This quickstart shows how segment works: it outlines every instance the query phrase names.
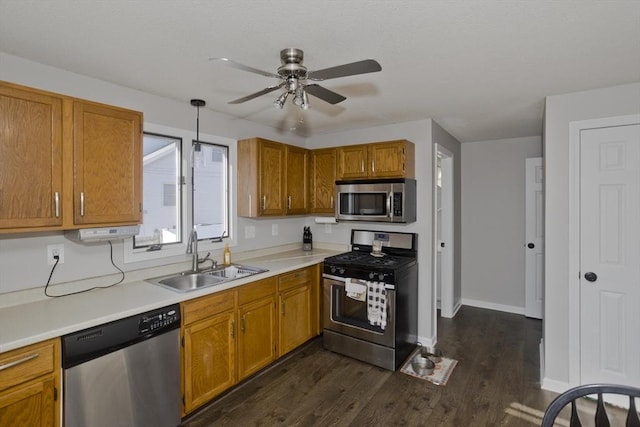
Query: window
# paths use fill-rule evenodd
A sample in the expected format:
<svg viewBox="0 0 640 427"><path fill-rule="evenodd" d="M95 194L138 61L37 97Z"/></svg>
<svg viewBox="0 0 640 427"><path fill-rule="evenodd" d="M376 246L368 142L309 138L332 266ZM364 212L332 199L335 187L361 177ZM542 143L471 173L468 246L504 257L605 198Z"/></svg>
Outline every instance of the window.
<svg viewBox="0 0 640 427"><path fill-rule="evenodd" d="M229 148L223 145L193 141L193 223L197 231L199 240L215 240L229 236L229 205L228 182L228 168Z"/></svg>
<svg viewBox="0 0 640 427"><path fill-rule="evenodd" d="M182 138L150 133L144 133L143 140L143 220L139 234L134 237L133 242L134 249L182 242L182 220L181 187L180 183L182 174L181 167L181 150Z"/></svg>

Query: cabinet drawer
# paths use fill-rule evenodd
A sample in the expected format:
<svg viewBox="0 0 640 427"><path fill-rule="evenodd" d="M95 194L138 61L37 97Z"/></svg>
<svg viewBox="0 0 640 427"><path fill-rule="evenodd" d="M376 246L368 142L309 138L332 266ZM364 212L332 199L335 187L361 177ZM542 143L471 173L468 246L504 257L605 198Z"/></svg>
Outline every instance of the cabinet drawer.
<svg viewBox="0 0 640 427"><path fill-rule="evenodd" d="M276 277L273 277L264 279L242 286L238 290L238 305L241 306L244 304L257 300L270 295L274 295L276 291L277 281Z"/></svg>
<svg viewBox="0 0 640 427"><path fill-rule="evenodd" d="M210 316L235 308L235 291L231 290L228 291L220 292L190 301L182 303L182 312L183 324L187 325Z"/></svg>
<svg viewBox="0 0 640 427"><path fill-rule="evenodd" d="M302 268L304 269L299 269L292 272L283 274L279 276L279 291L283 291L289 289L293 287L307 283L313 279L313 268Z"/></svg>
<svg viewBox="0 0 640 427"><path fill-rule="evenodd" d="M56 339L7 352L0 355L0 391L46 374L53 374L59 355L59 341Z"/></svg>

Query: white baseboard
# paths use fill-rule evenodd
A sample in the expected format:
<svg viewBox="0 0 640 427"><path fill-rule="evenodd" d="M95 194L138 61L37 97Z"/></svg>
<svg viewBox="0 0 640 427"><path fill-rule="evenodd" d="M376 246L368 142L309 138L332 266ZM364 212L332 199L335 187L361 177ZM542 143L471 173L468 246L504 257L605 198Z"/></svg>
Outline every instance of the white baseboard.
<svg viewBox="0 0 640 427"><path fill-rule="evenodd" d="M547 378L543 378L541 382L541 388L545 390L552 391L558 393L562 393L570 388L569 383L559 381Z"/></svg>
<svg viewBox="0 0 640 427"><path fill-rule="evenodd" d="M472 306L474 307L488 309L505 312L522 315L525 315L525 311L524 307L513 306L509 305L498 304L485 301L482 301L462 298L462 305Z"/></svg>

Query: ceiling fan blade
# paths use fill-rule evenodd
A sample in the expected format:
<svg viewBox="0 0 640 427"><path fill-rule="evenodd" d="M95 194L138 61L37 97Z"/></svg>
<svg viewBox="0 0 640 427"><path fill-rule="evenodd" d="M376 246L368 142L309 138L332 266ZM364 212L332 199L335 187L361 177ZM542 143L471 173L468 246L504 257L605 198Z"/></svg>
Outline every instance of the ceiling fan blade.
<svg viewBox="0 0 640 427"><path fill-rule="evenodd" d="M336 104L346 100L346 97L339 94L316 84L311 84L305 86L304 90L309 94L314 96L322 100L331 104Z"/></svg>
<svg viewBox="0 0 640 427"><path fill-rule="evenodd" d="M285 83L284 82L278 85L268 87L262 90L257 92L238 99L228 102L228 104L239 104L245 102L263 95L274 91L282 87Z"/></svg>
<svg viewBox="0 0 640 427"><path fill-rule="evenodd" d="M209 58L209 60L216 61L221 61L227 65L237 69L254 73L268 77L280 78L280 76L276 74L269 72L261 70L248 66L239 63L231 60L227 58Z"/></svg>
<svg viewBox="0 0 640 427"><path fill-rule="evenodd" d="M308 79L318 81L354 75L381 71L381 65L376 61L372 59L365 60L337 66L315 71L308 72Z"/></svg>

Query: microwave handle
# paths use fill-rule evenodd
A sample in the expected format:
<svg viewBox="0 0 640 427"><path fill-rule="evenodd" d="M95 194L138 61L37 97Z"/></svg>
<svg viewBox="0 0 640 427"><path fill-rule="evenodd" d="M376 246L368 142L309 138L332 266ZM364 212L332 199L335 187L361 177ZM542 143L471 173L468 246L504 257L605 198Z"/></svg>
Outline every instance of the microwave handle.
<svg viewBox="0 0 640 427"><path fill-rule="evenodd" d="M391 219L393 219L393 192L389 192L387 200L387 205L388 217Z"/></svg>

